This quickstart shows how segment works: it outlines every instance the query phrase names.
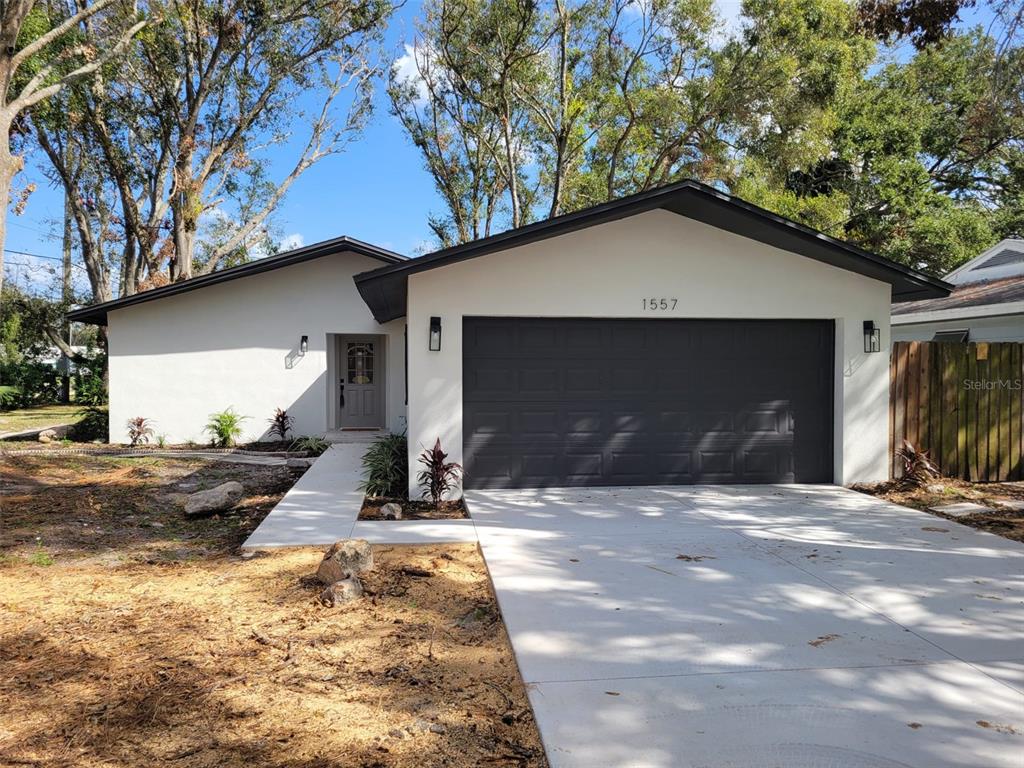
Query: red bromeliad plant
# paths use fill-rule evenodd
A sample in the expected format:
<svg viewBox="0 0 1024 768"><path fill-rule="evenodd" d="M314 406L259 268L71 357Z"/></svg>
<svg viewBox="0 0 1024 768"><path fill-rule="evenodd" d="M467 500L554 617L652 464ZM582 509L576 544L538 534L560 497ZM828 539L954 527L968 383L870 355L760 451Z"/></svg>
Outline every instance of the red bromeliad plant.
<svg viewBox="0 0 1024 768"><path fill-rule="evenodd" d="M928 452L920 450L905 439L903 445L895 454L901 464L902 474L900 480L901 485L908 487L919 487L940 476L941 471L931 459Z"/></svg>
<svg viewBox="0 0 1024 768"><path fill-rule="evenodd" d="M144 417L135 417L127 421L126 427L131 447L135 447L139 445L148 443L150 438L154 433L151 421Z"/></svg>
<svg viewBox="0 0 1024 768"><path fill-rule="evenodd" d="M418 483L422 489L422 497L431 499L435 509L439 507L440 502L444 495L453 488L463 474L463 470L460 464L446 461L448 454L443 451L438 437L433 448L423 452L418 459L419 463L424 465L424 469L420 471L417 477Z"/></svg>
<svg viewBox="0 0 1024 768"><path fill-rule="evenodd" d="M282 441L286 440L288 434L292 427L295 419L287 413L285 409L277 408L273 417L267 420L270 425L269 434L277 437Z"/></svg>

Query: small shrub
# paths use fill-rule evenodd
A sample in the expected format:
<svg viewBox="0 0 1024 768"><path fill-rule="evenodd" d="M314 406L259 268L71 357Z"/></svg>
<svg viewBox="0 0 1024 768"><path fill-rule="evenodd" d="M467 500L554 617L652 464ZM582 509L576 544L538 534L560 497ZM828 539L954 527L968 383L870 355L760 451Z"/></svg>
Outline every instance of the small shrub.
<svg viewBox="0 0 1024 768"><path fill-rule="evenodd" d="M291 451L302 451L314 456L318 456L324 453L330 447L330 443L321 436L301 436L292 442L288 449Z"/></svg>
<svg viewBox="0 0 1024 768"><path fill-rule="evenodd" d="M276 437L282 441L286 440L289 432L293 426L294 418L287 414L286 410L277 408L273 417L267 420L270 425L269 434Z"/></svg>
<svg viewBox="0 0 1024 768"><path fill-rule="evenodd" d="M17 408L22 398L22 392L19 387L11 385L0 385L0 410L11 410Z"/></svg>
<svg viewBox="0 0 1024 768"><path fill-rule="evenodd" d="M162 449L167 447L167 436L164 434L160 434L156 436L157 446Z"/></svg>
<svg viewBox="0 0 1024 768"><path fill-rule="evenodd" d="M28 559L29 564L38 567L48 567L54 565L54 557L45 551L41 542L37 540L36 549Z"/></svg>
<svg viewBox="0 0 1024 768"><path fill-rule="evenodd" d="M223 411L209 415L209 423L203 430L212 437L212 444L217 447L232 447L242 433L241 422L249 417L237 414L231 406Z"/></svg>
<svg viewBox="0 0 1024 768"><path fill-rule="evenodd" d="M135 447L141 444L148 444L150 438L154 433L151 421L144 417L136 417L128 420L126 427L131 447Z"/></svg>
<svg viewBox="0 0 1024 768"><path fill-rule="evenodd" d="M360 483L360 490L373 497L406 497L408 488L407 440L405 433L384 435L373 442L362 458L362 463L364 480Z"/></svg>
<svg viewBox="0 0 1024 768"><path fill-rule="evenodd" d="M109 417L105 408L94 406L90 406L78 412L79 420L71 427L69 434L75 440L81 442L89 442L97 440L107 441L109 432Z"/></svg>
<svg viewBox="0 0 1024 768"><path fill-rule="evenodd" d="M904 487L919 487L939 477L941 473L939 469L930 458L927 452L919 450L908 441L904 440L903 445L896 453L896 457L900 463L902 471L900 482Z"/></svg>
<svg viewBox="0 0 1024 768"><path fill-rule="evenodd" d="M439 437L433 448L422 452L418 460L424 467L417 476L418 483L422 490L422 498L430 498L436 510L444 495L456 484L463 473L461 465L454 462L446 462L448 454L441 449Z"/></svg>

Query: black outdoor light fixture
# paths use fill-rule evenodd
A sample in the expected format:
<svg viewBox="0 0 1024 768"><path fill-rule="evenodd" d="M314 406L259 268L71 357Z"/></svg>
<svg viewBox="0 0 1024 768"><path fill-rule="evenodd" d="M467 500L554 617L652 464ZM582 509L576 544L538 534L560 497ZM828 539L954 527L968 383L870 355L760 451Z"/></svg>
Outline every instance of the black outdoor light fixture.
<svg viewBox="0 0 1024 768"><path fill-rule="evenodd" d="M428 351L441 351L441 318L437 316L430 317Z"/></svg>
<svg viewBox="0 0 1024 768"><path fill-rule="evenodd" d="M873 321L867 320L863 322L864 344L864 349L865 353L871 353L880 352L880 329L875 325Z"/></svg>
<svg viewBox="0 0 1024 768"><path fill-rule="evenodd" d="M299 351L300 356L305 356L308 350L308 335L302 335L300 340Z"/></svg>

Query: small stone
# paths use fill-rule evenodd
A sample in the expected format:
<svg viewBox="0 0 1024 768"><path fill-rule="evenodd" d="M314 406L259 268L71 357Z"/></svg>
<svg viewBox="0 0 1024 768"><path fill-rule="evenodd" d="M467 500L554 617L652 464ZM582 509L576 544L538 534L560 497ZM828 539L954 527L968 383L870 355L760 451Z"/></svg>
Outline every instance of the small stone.
<svg viewBox="0 0 1024 768"><path fill-rule="evenodd" d="M165 527L165 524L164 524L160 522L154 522L156 521L148 523L151 527L160 529Z"/></svg>
<svg viewBox="0 0 1024 768"><path fill-rule="evenodd" d="M412 726L412 729L417 731L430 732L438 734L444 734L447 730L443 724L437 723L433 723L424 719L420 718L415 720Z"/></svg>
<svg viewBox="0 0 1024 768"><path fill-rule="evenodd" d="M251 551L246 551L242 552L241 557L244 560L248 560L253 558L256 554L255 552L250 550Z"/></svg>
<svg viewBox="0 0 1024 768"><path fill-rule="evenodd" d="M317 572L317 577L322 584L331 585L352 575L362 573L369 570L373 567L373 554L369 543L364 539L348 539L335 542L324 555Z"/></svg>
<svg viewBox="0 0 1024 768"><path fill-rule="evenodd" d="M314 463L314 459L292 457L294 458L288 458L286 462L286 467L294 469L308 469Z"/></svg>
<svg viewBox="0 0 1024 768"><path fill-rule="evenodd" d="M47 429L40 432L37 437L38 442L46 444L52 442L57 436L57 432L52 429Z"/></svg>
<svg viewBox="0 0 1024 768"><path fill-rule="evenodd" d="M244 492L242 484L236 481L229 481L211 489L194 493L188 496L185 505L185 514L189 516L197 516L231 509L238 503Z"/></svg>
<svg viewBox="0 0 1024 768"><path fill-rule="evenodd" d="M381 508L381 515L386 520L398 520L402 519L403 511L401 505L393 502L385 504Z"/></svg>
<svg viewBox="0 0 1024 768"><path fill-rule="evenodd" d="M933 483L925 486L925 492L932 494L943 494L946 490L946 485L939 483Z"/></svg>
<svg viewBox="0 0 1024 768"><path fill-rule="evenodd" d="M361 582L354 576L336 582L328 586L321 592L320 599L323 604L330 607L350 602L355 600L362 596L363 590Z"/></svg>
<svg viewBox="0 0 1024 768"><path fill-rule="evenodd" d="M1024 499L999 499L994 500L997 506L1004 510L1018 512L1024 512Z"/></svg>
<svg viewBox="0 0 1024 768"><path fill-rule="evenodd" d="M988 508L982 505L969 502L962 502L957 503L938 505L930 507L930 511L950 517L955 518L963 517L982 512L988 511Z"/></svg>
<svg viewBox="0 0 1024 768"><path fill-rule="evenodd" d="M393 728L388 731L388 736L392 738L400 739L404 739L408 738L408 734L404 731L398 728Z"/></svg>

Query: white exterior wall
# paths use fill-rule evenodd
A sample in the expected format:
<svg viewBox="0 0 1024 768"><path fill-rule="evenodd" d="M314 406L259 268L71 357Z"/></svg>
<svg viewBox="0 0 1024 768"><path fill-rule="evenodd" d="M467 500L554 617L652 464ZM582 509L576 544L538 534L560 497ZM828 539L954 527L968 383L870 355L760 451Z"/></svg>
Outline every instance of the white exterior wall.
<svg viewBox="0 0 1024 768"><path fill-rule="evenodd" d="M334 380L328 376L328 334L339 333L386 335L384 415L389 429L401 430L405 428L404 320L378 325L358 293L351 276L381 266L380 261L353 253L336 254L113 311L108 315L111 442L126 442L125 422L138 415L155 420L155 433L166 435L170 443L210 441L203 430L210 414L231 406L245 416L243 441L263 437L276 407L284 408L295 418L294 435L323 434L333 423ZM301 357L296 354L302 334L308 336L308 353Z"/></svg>
<svg viewBox="0 0 1024 768"><path fill-rule="evenodd" d="M410 479L416 475L416 454L439 437L451 460L462 462L462 319L466 316L528 316L549 317L834 319L836 324L835 481L843 484L886 479L888 471L888 354L863 352L863 320L872 320L880 327L882 350L888 349L891 288L884 283L756 242L668 212L659 210L409 276L408 290ZM442 351L428 352L429 317L442 317ZM644 297L678 298L675 311L643 312Z"/></svg>
<svg viewBox="0 0 1024 768"><path fill-rule="evenodd" d="M908 324L892 324L892 341L931 341L936 332L942 330L970 329L969 342L1024 342L1024 314L968 318Z"/></svg>

